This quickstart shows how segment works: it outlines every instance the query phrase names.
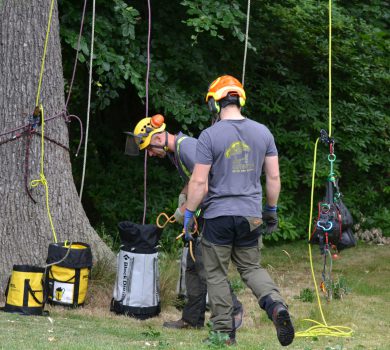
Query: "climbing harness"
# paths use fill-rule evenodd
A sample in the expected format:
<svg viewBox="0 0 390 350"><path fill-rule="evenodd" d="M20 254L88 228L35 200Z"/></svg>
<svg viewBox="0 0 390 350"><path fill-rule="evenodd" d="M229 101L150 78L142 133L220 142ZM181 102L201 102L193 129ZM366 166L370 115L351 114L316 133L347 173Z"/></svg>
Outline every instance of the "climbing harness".
<svg viewBox="0 0 390 350"><path fill-rule="evenodd" d="M310 241L312 237L312 223L314 195L314 186L316 170L317 149L320 138L317 138L314 147L312 178L310 205L309 225L308 232L309 243L308 245L312 278L315 286L317 300L323 323L309 319L304 320L316 324L305 331L296 332L295 337L315 337L324 335L338 337L351 337L353 332L350 327L340 326L329 326L326 321L323 312L313 265L312 253ZM331 278L330 274L332 267L331 254L329 254L329 236L327 233L332 229L334 225L330 219L332 215L337 215L337 212L331 213L331 206L324 202L319 209L320 212L316 230L319 230L325 233L324 248L324 260L323 279ZM329 0L328 4L329 38L328 68L329 78L328 104L329 120L329 140L331 140L332 126L332 69L332 45L332 0ZM333 163L337 157L334 156L329 157L331 170L329 176L330 182L335 182L333 167ZM326 260L328 256L330 259L329 268L326 270ZM333 154L333 142L330 142L330 154ZM330 286L323 285L326 289ZM323 132L321 136L325 135Z"/></svg>

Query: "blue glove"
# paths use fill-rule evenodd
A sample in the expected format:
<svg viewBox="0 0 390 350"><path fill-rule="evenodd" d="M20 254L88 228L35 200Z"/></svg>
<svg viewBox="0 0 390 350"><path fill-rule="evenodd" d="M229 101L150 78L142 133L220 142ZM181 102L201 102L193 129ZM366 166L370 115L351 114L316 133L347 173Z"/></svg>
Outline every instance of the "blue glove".
<svg viewBox="0 0 390 350"><path fill-rule="evenodd" d="M192 241L193 239L191 233L191 231L193 228L195 221L194 217L195 211L192 211L188 209L186 209L184 215L184 220L183 229L185 233L184 237L185 241Z"/></svg>
<svg viewBox="0 0 390 350"><path fill-rule="evenodd" d="M265 232L266 234L270 234L277 230L278 225L277 206L271 207L267 205L266 204L263 212L262 215L263 222L266 224L266 228Z"/></svg>

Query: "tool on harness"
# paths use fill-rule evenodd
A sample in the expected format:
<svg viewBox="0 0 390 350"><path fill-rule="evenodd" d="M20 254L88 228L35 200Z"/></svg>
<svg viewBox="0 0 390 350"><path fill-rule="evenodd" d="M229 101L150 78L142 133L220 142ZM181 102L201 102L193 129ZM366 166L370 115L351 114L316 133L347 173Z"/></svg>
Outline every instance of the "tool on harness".
<svg viewBox="0 0 390 350"><path fill-rule="evenodd" d="M156 316L160 313L161 308L160 303L160 284L158 264L158 254L157 245L163 230L154 225L141 225L133 223L129 221L125 221L118 224L120 238L122 244L117 257L117 275L110 307L110 311L143 320L149 318Z"/></svg>
<svg viewBox="0 0 390 350"><path fill-rule="evenodd" d="M70 243L64 242L50 244L48 249L46 277L48 292L48 302L53 305L58 305L74 307L83 306L85 301L92 264L92 253L89 244L78 242Z"/></svg>
<svg viewBox="0 0 390 350"><path fill-rule="evenodd" d="M151 143L151 138L154 134L159 133L165 130L166 126L164 122L164 117L160 114L156 114L155 116L149 117L144 118L140 121L136 125L133 132L124 132L127 136L126 140L125 153L126 155L135 156L139 156L139 151L144 149L148 147L160 148L166 151L168 150L167 145L168 140L166 136L165 146L153 145Z"/></svg>
<svg viewBox="0 0 390 350"><path fill-rule="evenodd" d="M15 313L23 315L43 315L44 311L43 312L46 298L44 283L44 275L45 269L41 267L26 265L13 265L13 270L8 282L5 292L6 303L2 310L6 312Z"/></svg>
<svg viewBox="0 0 390 350"><path fill-rule="evenodd" d="M334 146L335 142L333 138L329 138L325 130L321 130L320 140L329 146L329 151L328 160L330 164L330 170L326 184L326 191L324 200L318 203L318 215L314 229L310 239L310 244L319 244L322 255L327 245L335 246L339 251L356 245L356 241L352 232L353 219L349 211L342 200L342 195L338 186L338 181L334 172L334 163L336 159L334 152Z"/></svg>

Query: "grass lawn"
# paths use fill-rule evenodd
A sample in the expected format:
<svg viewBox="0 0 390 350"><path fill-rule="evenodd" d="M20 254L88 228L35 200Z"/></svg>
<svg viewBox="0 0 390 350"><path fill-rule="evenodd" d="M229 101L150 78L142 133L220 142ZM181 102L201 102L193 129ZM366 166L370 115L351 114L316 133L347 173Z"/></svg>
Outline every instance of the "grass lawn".
<svg viewBox="0 0 390 350"><path fill-rule="evenodd" d="M175 294L177 266L172 259L160 258L163 309L160 316L146 321L140 321L122 316L116 316L108 311L112 286L98 279L92 280L87 304L84 308L73 310L47 306L51 317L27 317L0 312L0 348L8 350L13 349L188 349L208 349L201 341L207 336L207 329L199 330L178 331L163 329L161 324L166 320L179 319L181 314L171 304ZM316 338L297 337L288 349L312 350L317 349L328 350L365 349L390 350L390 246L379 246L360 243L357 248L345 250L333 264L333 275L335 280L342 276L349 291L342 299L335 299L328 303L321 293L322 308L328 326L350 326L354 332L352 338L344 338L324 336ZM303 331L313 325L302 320L308 318L322 322L317 302L305 302L297 298L305 288L314 289L309 262L307 245L303 242L297 242L271 247L265 247L262 251L262 263L268 270L281 289L282 295L286 298L297 331ZM237 272L232 268L230 278L245 309L244 324L237 334L237 349L282 349L277 339L274 327L260 308L249 290L241 285ZM313 258L318 284L321 278L322 262L317 247L313 247Z"/></svg>

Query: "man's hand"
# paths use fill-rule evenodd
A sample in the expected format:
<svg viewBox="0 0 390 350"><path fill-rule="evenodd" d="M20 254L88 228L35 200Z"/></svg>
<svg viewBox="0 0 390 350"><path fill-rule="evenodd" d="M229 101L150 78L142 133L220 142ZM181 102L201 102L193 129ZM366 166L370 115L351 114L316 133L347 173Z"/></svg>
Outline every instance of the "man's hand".
<svg viewBox="0 0 390 350"><path fill-rule="evenodd" d="M184 215L184 219L183 230L185 234L184 237L185 241L191 241L193 240L191 232L195 223L195 219L194 216L195 212L188 209L186 209Z"/></svg>
<svg viewBox="0 0 390 350"><path fill-rule="evenodd" d="M183 193L180 193L180 194L178 198L178 208L181 208L183 205L187 200L187 194Z"/></svg>
<svg viewBox="0 0 390 350"><path fill-rule="evenodd" d="M265 232L266 234L270 234L276 231L278 227L278 225L277 206L272 207L267 205L266 205L262 214L262 218L264 223L266 224L266 228Z"/></svg>
<svg viewBox="0 0 390 350"><path fill-rule="evenodd" d="M176 210L174 214L175 221L180 224L183 224L184 219L184 215L181 211L179 206Z"/></svg>

